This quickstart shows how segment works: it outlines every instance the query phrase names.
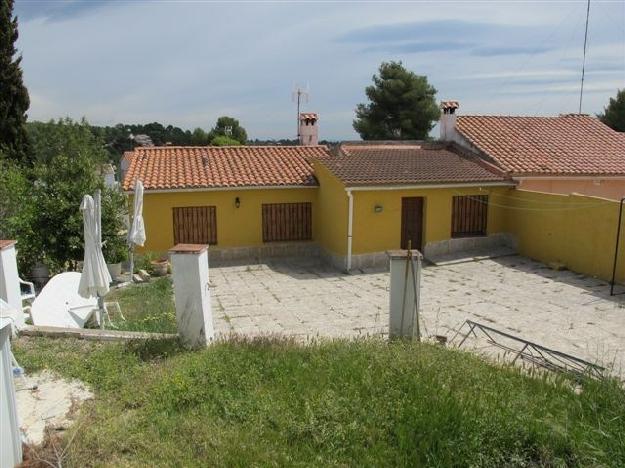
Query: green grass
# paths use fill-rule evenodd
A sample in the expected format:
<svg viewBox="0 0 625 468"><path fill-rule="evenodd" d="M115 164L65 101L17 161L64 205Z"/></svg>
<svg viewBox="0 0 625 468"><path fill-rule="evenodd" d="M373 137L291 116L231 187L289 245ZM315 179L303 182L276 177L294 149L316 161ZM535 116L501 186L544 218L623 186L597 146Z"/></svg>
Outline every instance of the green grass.
<svg viewBox="0 0 625 468"><path fill-rule="evenodd" d="M528 466L621 466L625 456L625 395L617 382L585 382L581 395L573 392L571 382L550 377L529 377L515 369L492 366L469 354L428 345L378 341L324 341L307 346L270 338L218 343L203 351L183 352L174 341L127 344L98 344L69 340L22 338L15 343L16 357L29 370L48 367L66 376L82 379L95 390L96 400L84 406L67 439L78 430L68 450L67 466Z"/></svg>
<svg viewBox="0 0 625 468"><path fill-rule="evenodd" d="M113 317L115 328L120 330L169 333L176 333L175 309L171 279L167 277L152 279L149 283L141 284L133 284L121 289L114 290L107 295L105 301L118 301L126 321L122 320L117 317Z"/></svg>

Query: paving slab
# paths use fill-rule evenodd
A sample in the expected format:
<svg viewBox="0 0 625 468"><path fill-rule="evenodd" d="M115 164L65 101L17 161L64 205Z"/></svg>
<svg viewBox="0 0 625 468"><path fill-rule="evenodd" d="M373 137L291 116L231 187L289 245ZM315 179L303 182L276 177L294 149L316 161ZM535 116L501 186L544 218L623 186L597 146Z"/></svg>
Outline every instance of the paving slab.
<svg viewBox="0 0 625 468"><path fill-rule="evenodd" d="M486 324L526 339L591 361L615 366L618 372L625 364L625 295L610 297L607 282L568 271L555 271L541 263L516 255L435 266L427 266L423 269L421 310L424 331L429 335L453 336L466 319ZM217 334L243 333L249 335L277 333L302 337L340 337L386 336L388 327L389 291L389 272L374 270L344 274L316 259L283 259L249 267L239 266L210 268L212 302Z"/></svg>

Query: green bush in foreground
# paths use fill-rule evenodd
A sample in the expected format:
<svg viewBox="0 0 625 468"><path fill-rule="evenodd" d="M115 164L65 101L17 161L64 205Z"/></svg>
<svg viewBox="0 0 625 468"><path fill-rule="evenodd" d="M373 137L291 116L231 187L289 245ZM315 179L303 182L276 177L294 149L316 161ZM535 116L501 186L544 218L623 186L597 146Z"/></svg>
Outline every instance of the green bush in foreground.
<svg viewBox="0 0 625 468"><path fill-rule="evenodd" d="M493 366L470 354L427 345L375 340L321 342L307 346L276 339L239 340L218 343L203 351L182 352L175 342L152 342L126 345L23 338L16 343L17 358L30 370L49 366L64 375L83 379L96 390L96 400L83 408L77 423L70 432L79 430L68 450L69 465L253 466L619 466L625 458L625 396L617 382L586 382L580 395L576 394L567 380L550 377L531 378L514 369Z"/></svg>

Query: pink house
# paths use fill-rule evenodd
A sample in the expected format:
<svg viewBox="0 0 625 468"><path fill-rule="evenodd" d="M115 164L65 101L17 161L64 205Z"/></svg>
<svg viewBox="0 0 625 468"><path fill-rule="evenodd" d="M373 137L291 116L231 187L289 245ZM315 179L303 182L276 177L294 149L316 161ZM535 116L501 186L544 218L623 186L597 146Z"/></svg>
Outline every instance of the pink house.
<svg viewBox="0 0 625 468"><path fill-rule="evenodd" d="M587 115L571 114L553 117L487 116L458 116L456 112L459 107L458 101L447 101L440 103L443 113L440 124L441 139L454 142L477 153L503 170L516 182L519 189L564 194L576 193L619 200L625 196L625 134L614 131L596 118Z"/></svg>

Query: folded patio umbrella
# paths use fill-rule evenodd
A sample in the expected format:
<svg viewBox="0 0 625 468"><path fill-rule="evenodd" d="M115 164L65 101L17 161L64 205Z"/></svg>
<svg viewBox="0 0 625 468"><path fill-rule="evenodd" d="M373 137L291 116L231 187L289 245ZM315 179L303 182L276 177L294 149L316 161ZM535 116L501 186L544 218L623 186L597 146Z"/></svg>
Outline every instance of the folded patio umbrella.
<svg viewBox="0 0 625 468"><path fill-rule="evenodd" d="M98 307L100 310L100 325L103 326L103 303L102 298L109 290L109 286L112 280L107 268L102 252L99 195L99 191L96 195L96 201L89 195L85 195L80 208L83 214L84 226L84 263L78 290L80 296L87 298L97 296L98 300Z"/></svg>
<svg viewBox="0 0 625 468"><path fill-rule="evenodd" d="M143 206L143 185L141 181L137 179L135 183L134 196L134 205L132 225L128 235L128 243L130 247L130 264L131 282L134 272L134 246L136 245L143 246L146 239L144 222L142 214Z"/></svg>

